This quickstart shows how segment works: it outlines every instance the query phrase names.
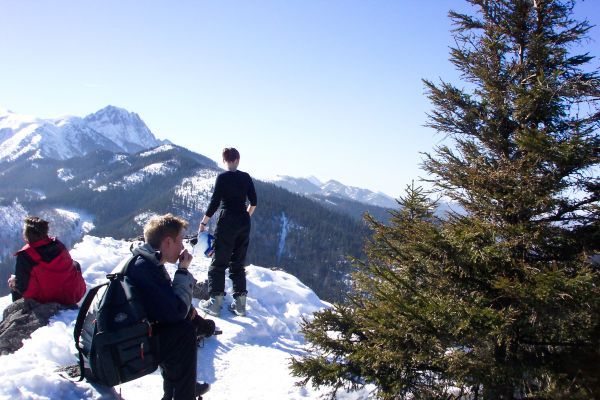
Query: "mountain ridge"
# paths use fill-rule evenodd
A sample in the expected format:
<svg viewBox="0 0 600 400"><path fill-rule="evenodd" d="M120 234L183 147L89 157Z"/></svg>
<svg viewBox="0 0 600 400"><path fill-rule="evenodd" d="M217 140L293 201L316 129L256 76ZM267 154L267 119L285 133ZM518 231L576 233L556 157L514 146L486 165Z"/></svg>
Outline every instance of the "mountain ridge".
<svg viewBox="0 0 600 400"><path fill-rule="evenodd" d="M45 158L34 159L22 158L13 161L0 163L0 205L21 211L14 215L31 214L52 217L51 226L61 221L54 209L76 210L92 216L94 228L89 232L94 235L127 238L140 237L144 223L153 215L170 212L183 217L190 222L188 233L194 233L210 200L216 175L222 171L212 160L177 145L162 145L133 154L115 153L105 150L96 150L83 156L60 160ZM251 243L248 252L248 262L286 270L305 282L323 298L333 299L344 290L351 268L345 257L362 257L363 241L367 231L365 224L338 210L334 211L312 200L259 180L254 181L260 204L252 219ZM0 236L11 238L10 247L16 251L21 244L19 232L4 232L0 226ZM13 266L9 257L5 259L4 269L10 270ZM18 221L6 226L18 226L23 221ZM215 217L209 226L214 229Z"/></svg>
<svg viewBox="0 0 600 400"><path fill-rule="evenodd" d="M374 192L370 190L347 185L333 179L324 182L313 176L299 178L286 175L276 175L275 177L265 179L268 181L287 190L312 197L316 195L328 197L329 196L351 200L387 209L393 209L398 207L398 203L390 196L381 192Z"/></svg>
<svg viewBox="0 0 600 400"><path fill-rule="evenodd" d="M9 161L24 157L33 159L46 157L57 159L65 159L85 155L95 150L102 149L114 152L134 153L141 150L163 144L168 142L157 139L138 115L121 108L110 105L83 118L73 116L45 119L17 114L5 108L0 108L0 161Z"/></svg>
<svg viewBox="0 0 600 400"><path fill-rule="evenodd" d="M114 106L108 106L83 118L70 116L51 119L42 119L6 112L0 115L0 149L6 149L11 136L17 151L0 152L0 206L10 215L36 214L51 220L51 226L63 226L57 231L76 242L73 231L81 222L69 220L64 212L75 211L90 216L90 234L122 238L140 237L144 223L153 215L170 212L182 216L190 222L189 233L194 233L210 199L216 175L222 171L213 160L180 146L156 139L137 114ZM387 218L387 210L331 194L326 195L317 194L311 198L260 180L254 179L260 203L252 219L251 239L247 262L284 269L308 284L318 295L327 300L336 300L346 289L353 268L347 257L362 258L364 241L369 231L362 218L366 210L384 222ZM20 232L16 228L23 222L15 220L0 228L0 237L7 240L7 250L0 259L0 268L9 273L13 266L9 254L21 245ZM320 182L316 177L310 177L305 180L312 185ZM5 283L0 281L0 290L6 290ZM135 137L141 139L131 146ZM217 218L213 218L212 229Z"/></svg>

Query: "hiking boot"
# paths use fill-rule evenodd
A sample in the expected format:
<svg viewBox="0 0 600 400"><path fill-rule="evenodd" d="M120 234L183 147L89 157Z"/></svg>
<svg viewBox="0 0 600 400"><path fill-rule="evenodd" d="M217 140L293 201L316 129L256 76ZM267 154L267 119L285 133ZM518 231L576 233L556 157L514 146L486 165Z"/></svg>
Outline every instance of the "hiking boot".
<svg viewBox="0 0 600 400"><path fill-rule="evenodd" d="M211 295L209 299L205 300L199 302L199 308L206 313L215 316L219 316L223 301L223 295Z"/></svg>
<svg viewBox="0 0 600 400"><path fill-rule="evenodd" d="M200 396L201 396L206 393L210 390L210 386L208 383L204 382L196 382L195 389L195 395L200 398Z"/></svg>
<svg viewBox="0 0 600 400"><path fill-rule="evenodd" d="M229 309L234 313L240 316L245 316L246 314L246 294L241 294L239 295L234 295L234 299L232 303L230 304Z"/></svg>
<svg viewBox="0 0 600 400"><path fill-rule="evenodd" d="M194 397L198 399L202 399L202 395L208 392L210 388L209 384L205 382L195 382L195 392ZM171 383L164 382L163 384L164 392L163 396L161 400L173 400L173 392L174 388Z"/></svg>

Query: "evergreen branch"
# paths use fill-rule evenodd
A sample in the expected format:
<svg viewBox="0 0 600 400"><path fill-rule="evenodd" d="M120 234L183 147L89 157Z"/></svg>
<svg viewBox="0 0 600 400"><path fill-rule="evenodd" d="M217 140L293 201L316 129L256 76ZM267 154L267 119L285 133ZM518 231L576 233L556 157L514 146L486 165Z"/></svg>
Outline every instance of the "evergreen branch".
<svg viewBox="0 0 600 400"><path fill-rule="evenodd" d="M522 344L536 346L564 347L593 347L598 345L598 343L588 342L574 342L552 341L536 341L519 338L518 342Z"/></svg>

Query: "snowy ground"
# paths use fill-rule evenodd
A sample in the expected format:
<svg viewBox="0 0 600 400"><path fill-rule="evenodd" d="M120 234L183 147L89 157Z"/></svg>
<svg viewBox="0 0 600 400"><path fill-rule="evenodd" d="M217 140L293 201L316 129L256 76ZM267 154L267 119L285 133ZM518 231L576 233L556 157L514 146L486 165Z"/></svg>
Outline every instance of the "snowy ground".
<svg viewBox="0 0 600 400"><path fill-rule="evenodd" d="M310 316L313 312L328 306L291 274L250 265L247 269L248 291L248 315L244 317L236 316L223 309L221 318L213 318L224 334L204 340L204 347L199 349L197 367L198 379L211 383L211 390L204 399L268 400L317 399L325 392L295 386L296 379L290 376L288 368L290 357L303 354L304 339L297 330L302 316ZM76 363L72 332L77 311L65 311L56 316L49 325L35 331L30 339L25 340L23 348L13 354L0 357L0 399L107 399L118 398L117 392L125 399L160 399L162 392L162 379L158 372L119 386L113 391L103 388L94 387L87 383L75 383L62 378L55 371L58 367ZM105 281L105 275L129 254L129 243L107 238L85 236L72 251L73 258L80 261L89 287ZM207 258L195 257L190 270L199 281L205 280L209 262ZM368 391L357 393L339 393L338 399L356 400L368 398ZM10 296L0 297L0 312L10 303ZM169 273L174 273L175 266L168 266Z"/></svg>

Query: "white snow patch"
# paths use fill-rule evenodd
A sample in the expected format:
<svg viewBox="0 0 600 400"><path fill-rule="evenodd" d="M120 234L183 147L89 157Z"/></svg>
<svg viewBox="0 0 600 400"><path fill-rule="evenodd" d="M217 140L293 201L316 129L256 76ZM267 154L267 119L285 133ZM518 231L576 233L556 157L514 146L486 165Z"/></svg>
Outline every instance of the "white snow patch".
<svg viewBox="0 0 600 400"><path fill-rule="evenodd" d="M158 215L155 213L150 211L146 211L139 214L134 217L134 221L140 226L143 227L153 216Z"/></svg>
<svg viewBox="0 0 600 400"><path fill-rule="evenodd" d="M41 155L41 151L42 150L38 149L27 159L30 160L42 159L44 157Z"/></svg>
<svg viewBox="0 0 600 400"><path fill-rule="evenodd" d="M288 369L290 358L304 355L304 339L298 328L302 317L310 318L313 313L331 305L322 301L306 286L290 274L250 265L247 269L248 295L248 317L239 317L225 311L215 321L223 331L222 335L205 339L204 347L199 348L197 365L198 379L211 383L211 390L206 397L214 398L254 400L275 400L316 399L325 393L309 387L298 387L294 385L297 379L291 376ZM39 399L61 399L66 400L107 398L87 382L73 382L59 377L55 371L59 366L77 363L72 334L77 311L65 311L58 314L49 325L34 332L30 339L25 340L23 348L11 355L0 356L0 398ZM72 250L72 256L81 263L85 280L89 287L105 282L105 275L130 254L129 249L130 243L109 238L86 236ZM161 372L157 372L119 386L117 390L125 399L147 399L160 397L162 393ZM190 270L199 281L206 279L210 260L206 258L194 258ZM338 399L367 399L369 394L367 390L351 394L339 393ZM0 314L9 302L6 296L0 299ZM177 268L173 265L166 265L171 276ZM230 283L227 279L226 291L231 292Z"/></svg>
<svg viewBox="0 0 600 400"><path fill-rule="evenodd" d="M168 145L163 145L142 153L140 155L141 157L145 157L162 152L165 152L174 149L174 146L167 144Z"/></svg>
<svg viewBox="0 0 600 400"><path fill-rule="evenodd" d="M26 196L25 197L29 200L44 200L47 198L46 197L45 193L39 190L29 189L25 189Z"/></svg>
<svg viewBox="0 0 600 400"><path fill-rule="evenodd" d="M173 198L174 202L182 205L185 209L189 209L193 212L204 211L208 205L214 187L215 179L219 172L217 171L206 169L200 169L193 172L193 175L189 177L185 177L179 185L175 187Z"/></svg>
<svg viewBox="0 0 600 400"><path fill-rule="evenodd" d="M151 164L132 174L124 177L122 181L123 181L122 186L125 187L136 184L142 182L147 178L151 176L158 175L166 175L173 172L177 170L178 162L172 160L168 162L162 162Z"/></svg>
<svg viewBox="0 0 600 400"><path fill-rule="evenodd" d="M59 178L60 179L66 182L67 181L72 180L74 177L71 170L69 169L61 168L57 170L57 175Z"/></svg>
<svg viewBox="0 0 600 400"><path fill-rule="evenodd" d="M0 206L0 243L4 244L0 248L0 260L11 255L19 248L18 244L12 244L21 242L23 223L24 219L28 214L27 210L16 199L11 205L5 206Z"/></svg>
<svg viewBox="0 0 600 400"><path fill-rule="evenodd" d="M277 254L277 262L279 263L280 259L284 252L285 246L285 242L286 238L289 228L289 219L286 217L285 212L282 211L281 216L281 226L282 224L280 235Z"/></svg>
<svg viewBox="0 0 600 400"><path fill-rule="evenodd" d="M124 161L127 159L127 155L121 154L115 154L112 158L110 162L111 163Z"/></svg>

